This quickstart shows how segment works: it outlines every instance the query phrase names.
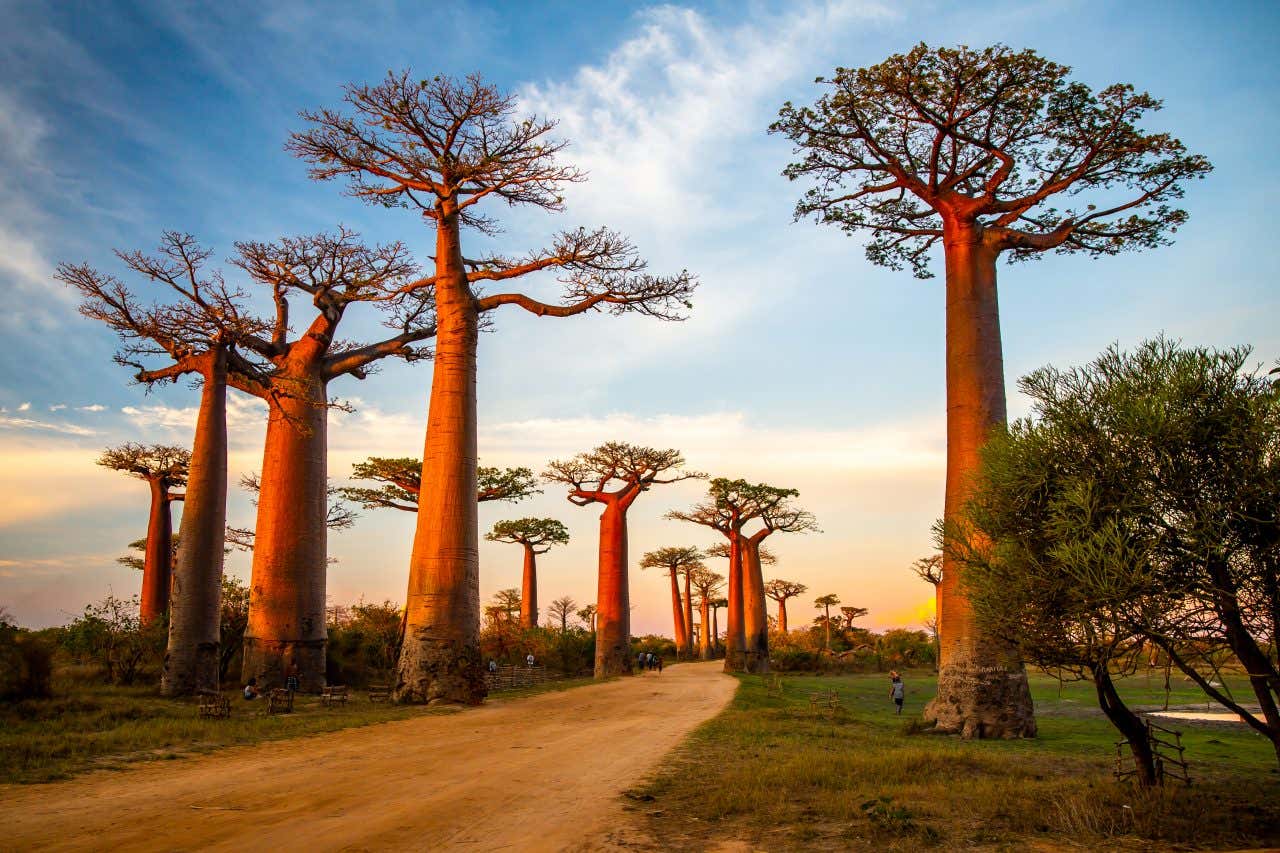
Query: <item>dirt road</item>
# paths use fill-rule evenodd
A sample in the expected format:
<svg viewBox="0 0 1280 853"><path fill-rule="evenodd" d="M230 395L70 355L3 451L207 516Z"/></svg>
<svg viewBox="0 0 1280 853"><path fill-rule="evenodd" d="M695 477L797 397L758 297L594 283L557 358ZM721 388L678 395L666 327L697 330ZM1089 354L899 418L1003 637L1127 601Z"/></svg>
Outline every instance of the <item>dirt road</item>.
<svg viewBox="0 0 1280 853"><path fill-rule="evenodd" d="M307 850L609 850L626 820L618 794L648 774L683 737L726 705L736 685L716 663L683 665L633 678L489 705L446 716L428 716L306 738L231 749L183 761L147 764L121 772L98 772L59 784L0 787L0 850Z"/></svg>

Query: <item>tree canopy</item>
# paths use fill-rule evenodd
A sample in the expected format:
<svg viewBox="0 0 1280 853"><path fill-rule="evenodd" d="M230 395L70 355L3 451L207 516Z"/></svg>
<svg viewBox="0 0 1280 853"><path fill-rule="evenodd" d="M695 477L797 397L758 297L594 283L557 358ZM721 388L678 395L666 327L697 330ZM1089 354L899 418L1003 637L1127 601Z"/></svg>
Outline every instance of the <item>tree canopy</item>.
<svg viewBox="0 0 1280 853"><path fill-rule="evenodd" d="M344 487L340 490L343 497L366 508L392 508L410 512L417 512L421 482L421 459L406 457L393 458L372 456L353 465L352 479L369 480L384 484L376 488L360 487ZM478 486L477 502L502 501L515 502L541 492L531 469L523 467L505 468L478 466L477 471Z"/></svg>
<svg viewBox="0 0 1280 853"><path fill-rule="evenodd" d="M570 487L568 501L580 506L613 500L629 505L638 495L655 484L667 484L706 476L698 472L684 470L685 459L678 450L653 448L621 442L607 442L590 451L568 459L549 462L542 476L546 481L563 483Z"/></svg>
<svg viewBox="0 0 1280 853"><path fill-rule="evenodd" d="M645 553L640 562L640 569L657 568L664 569L670 572L692 572L705 567L701 561L702 553L698 548L690 546L670 546Z"/></svg>
<svg viewBox="0 0 1280 853"><path fill-rule="evenodd" d="M96 462L100 466L123 472L143 480L159 482L167 488L178 487L186 484L191 454L186 448L169 445L144 445L139 443L129 442L116 447L105 449Z"/></svg>
<svg viewBox="0 0 1280 853"><path fill-rule="evenodd" d="M850 232L870 232L865 254L872 263L896 269L909 265L918 277L929 277L929 251L953 224L979 225L997 247L1023 259L1045 250L1103 255L1164 244L1188 214L1172 205L1183 196L1185 182L1209 173L1210 164L1167 133L1145 131L1140 125L1162 102L1128 84L1115 84L1098 91L1068 77L1071 70L1030 50L1015 51L1007 46L935 48L922 44L870 67L837 69L833 77L816 80L828 90L810 107L785 103L770 131L790 138L800 158L783 171L788 178L813 181L796 206L796 218L810 217Z"/></svg>
<svg viewBox="0 0 1280 853"><path fill-rule="evenodd" d="M549 518L521 518L521 519L498 521L485 538L490 541L520 544L533 548L535 553L546 553L551 547L569 543L569 531L561 521Z"/></svg>

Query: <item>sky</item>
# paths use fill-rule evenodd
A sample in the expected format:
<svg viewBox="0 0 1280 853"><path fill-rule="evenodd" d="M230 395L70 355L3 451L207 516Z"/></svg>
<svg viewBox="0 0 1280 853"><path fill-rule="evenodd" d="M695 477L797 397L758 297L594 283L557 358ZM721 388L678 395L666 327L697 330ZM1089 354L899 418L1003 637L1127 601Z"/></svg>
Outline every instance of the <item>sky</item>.
<svg viewBox="0 0 1280 853"><path fill-rule="evenodd" d="M701 279L691 318L681 324L599 314L552 321L505 308L481 342L478 384L481 464L533 468L613 439L682 450L692 469L796 488L823 532L771 538L779 562L765 574L806 583L810 592L789 607L793 623L823 593L869 609L867 627L922 626L933 596L908 565L932 550L930 527L942 511L945 418L942 285L868 264L859 239L791 216L800 188L779 176L793 152L765 130L784 101L813 102L816 76L878 62L915 44L1032 47L1095 88L1127 81L1165 101L1146 127L1171 132L1216 168L1186 192L1190 218L1170 248L1095 260L1057 255L1000 269L1002 328L1011 414L1028 411L1015 380L1042 364L1081 365L1113 342L1128 348L1160 332L1198 346L1253 345L1259 363L1280 358L1274 195L1280 168L1273 141L1280 136L1280 7L1270 3L1092 2L721 2L676 4L545 2L49 2L0 1L0 295L0 604L23 626L62 624L105 594L136 595L141 575L114 562L146 530L146 484L93 465L102 448L127 441L189 444L198 392L184 383L146 391L112 360L113 335L76 312L76 299L52 277L57 262L85 262L123 276L112 249L153 249L166 228L192 233L224 259L237 242L351 227L370 242L404 241L425 264L434 235L409 211L367 208L330 183L315 183L283 146L300 110L339 105L342 87L407 67L420 75L477 73L518 97L522 109L559 120L566 159L590 175L567 190L565 213L495 210L506 230L482 246L520 255L567 227L607 225L628 235L658 274L688 269ZM340 482L364 456L420 456L431 367L395 363L362 382L347 377L330 386L355 412L331 414L329 469ZM330 602L404 599L413 516L364 510L353 529L331 535ZM697 501L705 487L691 481L650 490L631 509L633 633L671 632L670 590L662 576L637 568L642 553L667 545L712 545L708 530L662 518ZM481 532L503 517L548 516L564 521L573 539L540 559L540 598L594 602L597 509L569 505L562 487L521 503L481 505ZM261 465L265 409L235 393L229 404L231 481ZM520 548L481 543L481 596L520 584ZM378 335L377 314L351 311L343 336ZM253 526L250 497L232 490L228 523ZM226 571L248 579L249 557L234 554ZM532 285L549 296L554 280Z"/></svg>

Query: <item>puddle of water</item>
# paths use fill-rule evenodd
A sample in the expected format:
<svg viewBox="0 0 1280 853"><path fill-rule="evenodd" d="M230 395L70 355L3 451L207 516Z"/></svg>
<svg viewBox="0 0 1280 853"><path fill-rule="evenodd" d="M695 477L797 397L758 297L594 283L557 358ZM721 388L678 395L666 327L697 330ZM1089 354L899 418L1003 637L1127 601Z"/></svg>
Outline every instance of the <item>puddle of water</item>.
<svg viewBox="0 0 1280 853"><path fill-rule="evenodd" d="M1242 723L1241 717L1231 712L1209 711L1162 711L1160 712L1149 712L1149 716L1186 720L1200 721Z"/></svg>

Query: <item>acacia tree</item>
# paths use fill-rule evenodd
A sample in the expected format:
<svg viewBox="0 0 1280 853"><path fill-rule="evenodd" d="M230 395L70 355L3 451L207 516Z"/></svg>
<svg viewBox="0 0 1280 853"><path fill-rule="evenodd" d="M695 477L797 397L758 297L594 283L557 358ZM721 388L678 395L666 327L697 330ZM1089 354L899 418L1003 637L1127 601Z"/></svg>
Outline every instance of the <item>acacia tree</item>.
<svg viewBox="0 0 1280 853"><path fill-rule="evenodd" d="M104 451L97 461L98 465L126 473L148 483L151 495L149 517L142 564L143 574L139 619L144 626L164 617L168 610L173 554L171 502L183 499L183 495L170 490L185 485L190 463L190 452L184 448L162 445L144 445L130 442Z"/></svg>
<svg viewBox="0 0 1280 853"><path fill-rule="evenodd" d="M523 518L497 522L485 538L490 541L522 545L524 554L521 601L520 623L523 628L537 627L538 612L537 595L536 556L547 552L556 545L568 544L569 532L560 521L548 518Z"/></svg>
<svg viewBox="0 0 1280 853"><path fill-rule="evenodd" d="M669 574L672 599L675 638L678 657L692 658L691 620L691 573L705 567L701 561L702 553L695 547L670 546L646 553L639 564L641 569L654 568L665 569ZM682 602L678 579L681 572L686 576L686 594Z"/></svg>
<svg viewBox="0 0 1280 853"><path fill-rule="evenodd" d="M326 628L325 618L329 495L327 468L328 383L342 376L367 377L380 359L392 357L413 361L426 357L426 351L413 345L434 335L434 317L429 291L418 291L412 297L386 298L414 278L417 270L401 243L367 248L353 232L341 227L337 233L284 238L274 243L238 242L235 264L271 293L276 313L269 331L262 335L246 336L242 343L269 367L255 394L267 402L268 416L255 531L249 623L244 642L243 679L254 677L265 683L279 682L290 663L297 667L301 690L317 692L324 683ZM336 336L349 307L356 303L372 303L393 335L365 345L341 340ZM304 301L314 308L300 334L294 331L293 308Z"/></svg>
<svg viewBox="0 0 1280 853"><path fill-rule="evenodd" d="M572 597L564 596L552 601L548 609L549 619L558 620L560 624L560 630L562 634L567 633L569 617L576 613L577 604Z"/></svg>
<svg viewBox="0 0 1280 853"><path fill-rule="evenodd" d="M765 584L765 594L778 603L777 623L779 632L785 635L788 631L786 601L791 598L805 593L809 587L801 583L778 579L772 579Z"/></svg>
<svg viewBox="0 0 1280 853"><path fill-rule="evenodd" d="M417 513L421 486L422 461L415 458L368 457L366 461L353 464L352 479L369 480L383 484L377 488L359 487L345 487L340 490L346 499L368 508L384 507ZM502 501L516 502L532 495L542 493L531 469L523 467L501 469L494 467L478 466L477 471L477 502Z"/></svg>
<svg viewBox="0 0 1280 853"><path fill-rule="evenodd" d="M421 478L425 496L418 513L406 604L406 635L395 692L401 701L480 702L485 690L479 651L478 521L473 496L477 490L476 356L481 318L504 305L516 305L540 317L564 317L602 308L613 313L638 312L663 320L680 319L696 283L686 272L666 279L645 274L645 265L627 239L606 229L563 231L545 248L518 259L463 251L464 228L492 236L499 228L480 211L483 202L560 211L563 185L584 178L576 169L556 161L566 143L553 139L554 120L518 116L516 100L474 75L462 80L441 76L418 80L403 72L390 74L379 85L348 85L345 99L353 114L327 109L302 113L311 128L292 135L289 148L312 165L310 175L319 181L346 177L352 194L372 204L407 208L419 213L435 230L434 274L410 286L435 291L439 321ZM543 270L558 271L565 288L561 304L546 303L520 292L479 293L481 285L511 281Z"/></svg>
<svg viewBox="0 0 1280 853"><path fill-rule="evenodd" d="M162 693L169 696L219 687L219 616L224 548L227 465L226 390L228 383L245 392L260 388L261 366L248 359L238 343L265 330L265 324L242 309L246 294L227 285L219 272L206 273L205 265L212 252L200 247L191 235L165 231L157 254L116 252L118 258L134 273L166 287L175 301L145 307L124 283L85 264L59 264L56 278L78 290L83 300L79 312L112 328L123 342L116 361L135 370L135 380L149 387L188 375L198 376L201 390L186 485L182 531L171 584L169 635L161 682Z"/></svg>
<svg viewBox="0 0 1280 853"><path fill-rule="evenodd" d="M699 592L701 628L699 636L699 656L703 661L712 659L718 633L713 628L712 604L724 584L724 576L704 567L693 569L688 575L692 580L692 586Z"/></svg>
<svg viewBox="0 0 1280 853"><path fill-rule="evenodd" d="M1098 256L1163 245L1188 215L1170 204L1182 197L1184 183L1210 172L1210 164L1167 133L1146 133L1137 124L1161 102L1122 83L1094 93L1086 84L1068 80L1069 70L1028 50L1017 52L1007 47L931 49L923 44L872 67L837 70L834 77L817 81L831 89L808 108L785 104L770 131L788 136L802 156L783 171L788 178L815 181L796 206L796 214L852 232L871 232L865 251L870 261L897 270L909 264L917 277L927 278L930 249L941 243L946 271L947 470L944 517L958 513L989 431L1007 421L996 285L996 262L1003 253L1018 261L1051 250ZM999 648L978 632L961 589L960 567L946 558L939 592L942 657L937 697L925 712L944 731L972 731L984 736L1031 736L1035 727L1025 669L1008 648Z"/></svg>
<svg viewBox="0 0 1280 853"><path fill-rule="evenodd" d="M621 442L609 442L567 460L550 462L542 476L545 480L569 486L568 500L578 506L601 503L597 610L596 619L597 628L594 675L598 679L631 672L630 652L627 512L638 496L656 485L673 483L705 475L683 469L685 461L679 450L650 448Z"/></svg>
<svg viewBox="0 0 1280 853"><path fill-rule="evenodd" d="M823 621L825 629L825 648L829 653L831 650L831 642L830 627L831 621L830 608L840 603L839 595L833 594L828 594L816 599L814 603L815 607L823 608L824 612Z"/></svg>

